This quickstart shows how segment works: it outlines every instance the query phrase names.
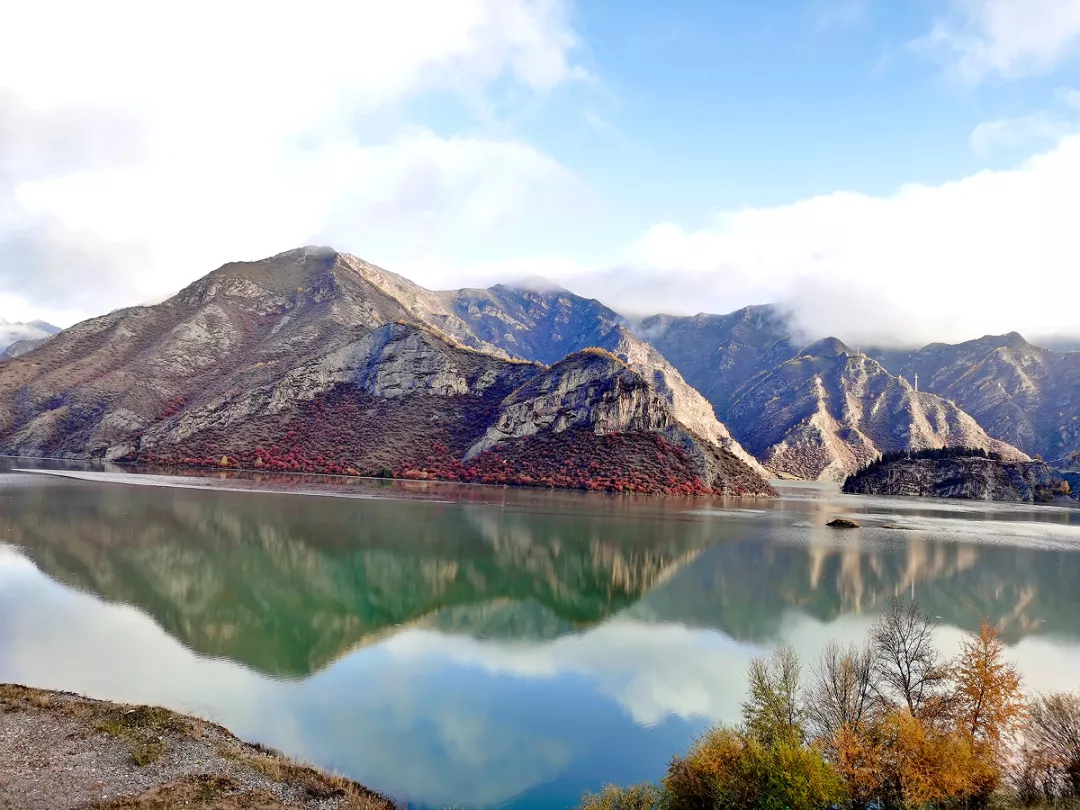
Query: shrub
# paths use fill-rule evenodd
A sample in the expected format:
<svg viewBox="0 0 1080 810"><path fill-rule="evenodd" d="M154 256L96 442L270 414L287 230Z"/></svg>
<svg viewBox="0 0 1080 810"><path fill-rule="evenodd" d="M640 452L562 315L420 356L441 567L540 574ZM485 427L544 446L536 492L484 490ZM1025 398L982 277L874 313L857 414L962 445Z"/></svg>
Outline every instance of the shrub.
<svg viewBox="0 0 1080 810"><path fill-rule="evenodd" d="M612 785L606 785L600 793L586 793L580 806L581 810L659 810L663 796L661 790L656 786L646 783L627 787L619 787Z"/></svg>
<svg viewBox="0 0 1080 810"><path fill-rule="evenodd" d="M715 728L699 739L685 757L676 757L670 765L664 783L669 810L817 810L842 804L847 799L845 785L819 749L785 740L770 744L731 728Z"/></svg>

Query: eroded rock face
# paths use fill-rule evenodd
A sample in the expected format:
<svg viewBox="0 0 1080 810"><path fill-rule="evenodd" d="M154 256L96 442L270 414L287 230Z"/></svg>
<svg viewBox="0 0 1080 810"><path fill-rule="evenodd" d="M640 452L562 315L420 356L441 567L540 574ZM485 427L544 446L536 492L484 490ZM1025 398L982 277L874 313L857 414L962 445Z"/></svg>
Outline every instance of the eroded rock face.
<svg viewBox="0 0 1080 810"><path fill-rule="evenodd" d="M800 478L839 481L887 451L947 447L972 447L995 452L1014 460L1027 460L1027 456L1003 442L990 438L972 417L939 396L915 390L909 381L890 375L879 363L864 355L858 354L833 338L815 344L762 377L741 394L729 411L729 420L747 448L775 471Z"/></svg>
<svg viewBox="0 0 1080 810"><path fill-rule="evenodd" d="M636 367L610 352L592 349L579 352L554 365L511 394L501 403L498 415L480 440L469 449L465 458L472 458L505 442L550 432L555 433L575 429L586 429L598 435L628 432L659 433L668 442L683 451L706 486L721 491L741 491L751 494L771 494L772 490L758 473L756 464L751 466L727 451L714 439L705 439L681 419L678 407L673 404L663 375L644 375Z"/></svg>
<svg viewBox="0 0 1080 810"><path fill-rule="evenodd" d="M769 475L753 455L747 452L718 419L712 406L652 344L638 336L625 319L596 300L586 299L563 289L546 285L542 290L498 285L487 290L463 290L441 294L455 315L468 326L477 341L498 347L511 355L550 364L569 354L589 348L602 348L612 353L648 381L654 391L666 400L673 416L698 437L730 453L763 477Z"/></svg>
<svg viewBox="0 0 1080 810"><path fill-rule="evenodd" d="M503 401L494 422L482 438L468 450L466 457L471 458L496 446L500 441L531 436L550 431L556 433L572 428L587 428L598 434L626 431L665 432L673 423L665 400L638 374L615 357L597 352L586 351L573 355L558 363L511 394Z"/></svg>
<svg viewBox="0 0 1080 810"><path fill-rule="evenodd" d="M903 459L873 467L846 480L843 491L856 494L897 495L1001 501L1034 502L1051 502L1055 500L1073 500L1066 482L1049 466L1041 462L1000 461L974 457L948 459Z"/></svg>

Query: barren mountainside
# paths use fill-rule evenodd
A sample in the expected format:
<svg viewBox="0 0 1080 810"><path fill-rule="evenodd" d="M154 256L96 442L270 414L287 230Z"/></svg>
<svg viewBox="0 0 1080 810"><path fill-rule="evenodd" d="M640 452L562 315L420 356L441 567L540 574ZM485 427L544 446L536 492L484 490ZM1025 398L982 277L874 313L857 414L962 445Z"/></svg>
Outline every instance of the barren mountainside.
<svg viewBox="0 0 1080 810"><path fill-rule="evenodd" d="M25 352L39 345L62 330L46 322L37 320L26 323L13 323L0 319L0 362Z"/></svg>
<svg viewBox="0 0 1080 810"><path fill-rule="evenodd" d="M694 433L727 450L763 476L767 474L752 454L748 453L718 419L712 406L653 345L640 337L624 323L625 319L599 302L547 285L542 289L498 285L487 290L463 290L441 294L449 303L455 315L466 323L477 341L498 347L513 356L549 364L570 353L593 347L606 349L647 379L667 401L676 417Z"/></svg>
<svg viewBox="0 0 1080 810"><path fill-rule="evenodd" d="M1064 463L1080 457L1080 352L1057 352L1035 346L1014 332L1000 336L988 336L956 345L932 344L910 353L893 353L886 358L897 372L911 379L919 375L920 388L948 398L976 418L989 434L1012 444L1030 455L1041 455L1049 461Z"/></svg>
<svg viewBox="0 0 1080 810"><path fill-rule="evenodd" d="M688 317L656 315L634 321L631 326L635 333L658 349L660 353L679 369L683 376L712 403L719 418L725 421L727 412L738 391L750 380L793 357L797 351L787 318L780 309L770 306L749 306L726 315L700 314Z"/></svg>
<svg viewBox="0 0 1080 810"><path fill-rule="evenodd" d="M36 350L0 365L0 449L14 454L144 460L150 462L395 475L647 491L771 492L751 461L738 461L724 445L742 453L699 396L647 346L624 347L625 358L582 354L551 367L519 359L472 333L470 325L443 306L440 296L353 257L322 248L304 248L261 261L226 264L160 305L122 310L72 327ZM550 457L553 449L574 450L576 441L593 447L600 435L617 435L592 471ZM543 397L504 400L527 383L554 380ZM528 449L539 441L542 453Z"/></svg>
<svg viewBox="0 0 1080 810"><path fill-rule="evenodd" d="M938 395L915 391L909 382L889 374L880 364L865 355L857 354L838 340L830 337L806 348L798 356L759 376L743 389L727 414L735 434L771 469L799 478L840 481L885 451L959 446L995 451L1011 459L1027 459L1022 453L1001 441L991 439L973 418Z"/></svg>
<svg viewBox="0 0 1080 810"><path fill-rule="evenodd" d="M818 371L810 364L783 367L786 362L815 350L800 350L792 325L779 308L755 305L726 315L654 316L635 321L632 327L677 367L689 383L706 395L737 440L767 464L787 473L799 469L809 472L847 456L847 469L869 451L863 436L843 430L852 421L838 416L813 418L804 406L779 415L774 402L772 418L748 431L748 403L763 404L749 392L768 377L785 379L791 386L807 386ZM958 345L932 344L917 351L867 348L867 352L893 377L903 377L911 387L918 373L919 405L930 410L930 423L953 422L966 440L988 447L957 409L974 420L987 436L1059 464L1080 463L1080 353L1054 352L1031 345L1016 333L1000 336L989 336ZM897 402L893 407L898 419L889 442L872 441L875 447L905 449L937 445L938 439L928 436L922 414ZM772 433L785 418L794 435L786 445L771 451L778 438L763 444L760 433ZM844 401L854 408L867 389L852 385L858 374L838 383L845 387ZM864 400L857 404L864 412L874 411L874 403ZM943 404L920 396L926 392L948 401ZM909 424L911 441L904 445L904 424ZM932 432L948 444L953 443L935 428ZM852 357L860 353L844 348ZM809 414L812 424L802 424Z"/></svg>

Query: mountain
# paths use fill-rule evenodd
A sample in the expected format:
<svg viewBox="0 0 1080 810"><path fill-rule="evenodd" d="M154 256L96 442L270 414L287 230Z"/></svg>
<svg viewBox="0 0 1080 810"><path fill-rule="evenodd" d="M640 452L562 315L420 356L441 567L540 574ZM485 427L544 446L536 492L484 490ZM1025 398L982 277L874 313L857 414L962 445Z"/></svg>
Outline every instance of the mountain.
<svg viewBox="0 0 1080 810"><path fill-rule="evenodd" d="M654 350L617 326L606 339L621 355L580 352L550 367L519 357L483 337L438 294L356 258L325 248L303 248L259 261L226 264L161 304L120 310L66 329L26 358L15 358L0 366L0 450L11 454L139 460L149 462L375 474L648 491L771 493L754 463L716 420L707 403Z"/></svg>
<svg viewBox="0 0 1080 810"><path fill-rule="evenodd" d="M619 329L622 319L618 314L598 301L581 297L561 288L546 284L540 289L499 284L488 289L465 289L440 293L444 306L469 327L470 332L479 340L502 349L514 356L551 365L569 354L587 347L610 348L611 335Z"/></svg>
<svg viewBox="0 0 1080 810"><path fill-rule="evenodd" d="M0 319L0 360L9 359L33 348L62 330L43 321L37 320L24 323L13 323Z"/></svg>
<svg viewBox="0 0 1080 810"><path fill-rule="evenodd" d="M1058 352L1034 346L1016 332L999 336L988 336L955 345L936 343L908 353L891 353L881 358L897 372L912 380L918 373L920 389L938 394L952 401L975 418L990 435L1014 445L1026 453L1062 464L1080 457L1080 352Z"/></svg>
<svg viewBox="0 0 1080 810"><path fill-rule="evenodd" d="M728 422L747 449L778 473L806 479L839 481L887 451L957 446L977 448L997 452L1010 459L1024 460L1028 457L1006 443L990 438L974 419L952 403L933 394L916 391L907 380L890 374L878 361L854 351L835 338L826 338L802 350L798 356L751 380L739 392L727 414Z"/></svg>
<svg viewBox="0 0 1080 810"><path fill-rule="evenodd" d="M648 341L681 372L686 379L709 400L721 420L725 420L729 408L740 388L750 380L795 356L798 348L794 343L787 317L776 307L766 305L747 307L726 315L699 314L691 317L657 315L633 321L631 327L638 336Z"/></svg>
<svg viewBox="0 0 1080 810"><path fill-rule="evenodd" d="M465 323L476 341L503 350L512 356L548 364L567 354L589 348L604 348L649 381L667 402L676 418L695 434L726 450L763 476L768 475L754 457L746 451L717 418L713 407L653 345L640 337L625 324L626 319L594 299L587 299L551 285L538 289L498 285L487 290L465 289L441 294L452 314Z"/></svg>

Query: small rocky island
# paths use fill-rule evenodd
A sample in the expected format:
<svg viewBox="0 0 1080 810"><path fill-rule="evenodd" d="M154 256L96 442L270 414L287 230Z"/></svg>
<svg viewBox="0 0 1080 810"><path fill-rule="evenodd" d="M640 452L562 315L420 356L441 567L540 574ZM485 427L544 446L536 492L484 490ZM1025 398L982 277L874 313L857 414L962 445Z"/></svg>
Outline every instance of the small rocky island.
<svg viewBox="0 0 1080 810"><path fill-rule="evenodd" d="M941 448L906 452L888 453L849 476L842 487L845 493L877 495L895 495L1036 503L1052 503L1073 504L1078 503L1067 479L1042 461L1006 461L996 454L973 448Z"/></svg>

